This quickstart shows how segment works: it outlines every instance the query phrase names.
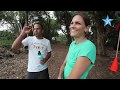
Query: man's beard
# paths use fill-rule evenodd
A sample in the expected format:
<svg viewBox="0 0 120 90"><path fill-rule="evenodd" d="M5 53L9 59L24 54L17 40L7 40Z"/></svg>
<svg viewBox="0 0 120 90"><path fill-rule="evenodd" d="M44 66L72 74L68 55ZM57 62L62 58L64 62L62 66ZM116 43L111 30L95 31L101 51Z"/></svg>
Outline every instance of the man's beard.
<svg viewBox="0 0 120 90"><path fill-rule="evenodd" d="M33 32L33 35L36 36L41 36L43 34L39 33Z"/></svg>

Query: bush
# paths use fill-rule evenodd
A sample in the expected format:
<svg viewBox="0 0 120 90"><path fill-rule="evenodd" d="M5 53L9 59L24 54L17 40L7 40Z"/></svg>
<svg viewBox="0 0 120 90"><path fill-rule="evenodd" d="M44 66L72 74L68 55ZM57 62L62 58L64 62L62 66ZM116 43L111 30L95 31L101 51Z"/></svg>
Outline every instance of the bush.
<svg viewBox="0 0 120 90"><path fill-rule="evenodd" d="M13 40L3 39L1 40L0 38L0 46L4 46L11 47L11 46L13 42Z"/></svg>
<svg viewBox="0 0 120 90"><path fill-rule="evenodd" d="M62 34L61 34L57 37L57 41L66 42L67 40L66 36Z"/></svg>

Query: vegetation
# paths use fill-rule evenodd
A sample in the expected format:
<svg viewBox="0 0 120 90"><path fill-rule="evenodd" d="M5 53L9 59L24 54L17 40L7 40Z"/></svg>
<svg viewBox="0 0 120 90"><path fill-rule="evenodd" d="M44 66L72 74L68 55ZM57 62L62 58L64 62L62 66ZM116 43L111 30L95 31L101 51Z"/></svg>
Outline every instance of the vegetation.
<svg viewBox="0 0 120 90"><path fill-rule="evenodd" d="M65 41L69 44L71 43L72 39L70 36L69 31L69 26L73 13L77 11L53 11L54 13L55 18L51 17L49 11L0 11L0 23L1 25L7 23L8 23L12 26L8 29L12 32L8 32L6 31L3 36L3 32L0 32L0 44L2 45L6 44L10 44L9 41L11 42L15 39L22 29L25 24L27 25L32 23L32 25L35 21L39 21L43 24L44 30L44 37L45 37L52 41L52 37L57 37L57 40L62 42ZM119 23L120 18L119 17L119 12L117 11L86 11L86 15L87 13L89 17L90 17L92 30L93 34L88 36L88 38L96 44L97 48L97 54L100 55L105 55L105 49L108 45L114 47L112 46L116 46L116 42L113 41L117 41L118 35L118 31L115 30L115 26ZM105 19L108 14L110 18L114 18L113 22L112 23L113 27L108 26L104 27L104 24L102 20L104 17ZM65 34L64 35L60 35L56 32L59 30L63 30L61 31ZM65 26L65 29L62 28L62 26ZM33 33L29 34L32 35L32 34ZM113 44L115 45L110 45ZM3 38L4 37L6 38Z"/></svg>
<svg viewBox="0 0 120 90"><path fill-rule="evenodd" d="M0 40L0 48L1 46L4 47L2 46L10 47L11 47L11 46L13 42L13 40L3 39L4 40Z"/></svg>
<svg viewBox="0 0 120 90"><path fill-rule="evenodd" d="M11 47L12 44L14 39L15 39L14 34L7 31L1 31L0 34L0 46L4 46Z"/></svg>
<svg viewBox="0 0 120 90"><path fill-rule="evenodd" d="M65 35L61 34L55 39L58 41L63 42L67 42L67 39Z"/></svg>

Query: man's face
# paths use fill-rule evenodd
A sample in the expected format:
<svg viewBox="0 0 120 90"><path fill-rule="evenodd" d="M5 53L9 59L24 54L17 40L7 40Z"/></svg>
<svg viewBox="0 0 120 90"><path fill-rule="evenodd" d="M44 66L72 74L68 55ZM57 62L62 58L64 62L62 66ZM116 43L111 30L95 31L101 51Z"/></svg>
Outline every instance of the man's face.
<svg viewBox="0 0 120 90"><path fill-rule="evenodd" d="M42 28L40 24L35 24L34 26L33 35L37 36L41 36L42 34Z"/></svg>

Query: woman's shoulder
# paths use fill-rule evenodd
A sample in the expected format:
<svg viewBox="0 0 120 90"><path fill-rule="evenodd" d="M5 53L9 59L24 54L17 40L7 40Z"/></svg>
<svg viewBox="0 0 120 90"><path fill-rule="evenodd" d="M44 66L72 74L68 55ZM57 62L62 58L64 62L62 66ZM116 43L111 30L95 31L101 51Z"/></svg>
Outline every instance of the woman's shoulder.
<svg viewBox="0 0 120 90"><path fill-rule="evenodd" d="M70 43L72 44L76 43L75 42L75 40Z"/></svg>
<svg viewBox="0 0 120 90"><path fill-rule="evenodd" d="M96 45L90 40L86 40L85 44L92 45Z"/></svg>
<svg viewBox="0 0 120 90"><path fill-rule="evenodd" d="M86 43L87 46L90 47L96 48L95 44L91 41L89 40L87 40Z"/></svg>
<svg viewBox="0 0 120 90"><path fill-rule="evenodd" d="M70 46L74 45L75 44L75 40L71 42Z"/></svg>

